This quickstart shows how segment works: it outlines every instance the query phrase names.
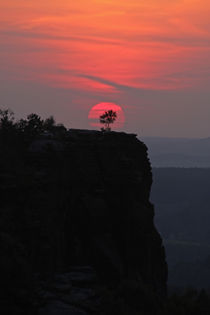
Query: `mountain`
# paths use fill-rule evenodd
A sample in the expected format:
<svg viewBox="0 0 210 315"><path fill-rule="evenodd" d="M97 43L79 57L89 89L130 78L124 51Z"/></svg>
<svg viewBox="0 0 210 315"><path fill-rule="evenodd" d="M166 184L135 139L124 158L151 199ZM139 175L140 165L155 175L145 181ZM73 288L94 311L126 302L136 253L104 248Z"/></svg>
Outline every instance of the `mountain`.
<svg viewBox="0 0 210 315"><path fill-rule="evenodd" d="M150 159L153 167L195 167L210 168L210 138L197 139L177 138L168 138L150 137L146 137L142 139L148 147Z"/></svg>
<svg viewBox="0 0 210 315"><path fill-rule="evenodd" d="M210 196L209 192L210 182L210 169L198 168L153 168L153 181L151 199L155 206L156 211L155 222L164 240L169 271L168 282L169 286L184 287L193 287L199 289L210 289L210 233L209 229L210 213Z"/></svg>
<svg viewBox="0 0 210 315"><path fill-rule="evenodd" d="M0 229L0 272L1 314L60 314L79 315L100 314L157 314L166 298L167 268L162 240L154 225L154 209L149 200L152 181L152 174L146 146L132 134L111 132L107 133L84 130L70 130L57 137L50 134L38 136L30 142L22 142L13 136L2 143L0 161L0 188L1 194Z"/></svg>

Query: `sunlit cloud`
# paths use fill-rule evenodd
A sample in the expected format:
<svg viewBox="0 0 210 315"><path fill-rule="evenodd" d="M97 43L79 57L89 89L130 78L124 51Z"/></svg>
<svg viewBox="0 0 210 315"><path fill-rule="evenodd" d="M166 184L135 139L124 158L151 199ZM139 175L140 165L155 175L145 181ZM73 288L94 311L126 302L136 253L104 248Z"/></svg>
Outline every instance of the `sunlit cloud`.
<svg viewBox="0 0 210 315"><path fill-rule="evenodd" d="M8 77L34 80L49 85L105 93L124 93L127 88L159 90L168 90L203 87L204 79L209 82L209 75L204 71L210 67L210 28L208 11L210 7L209 1L187 0L161 1L150 0L142 2L138 0L127 1L123 0L89 0L79 0L75 2L61 1L38 1L23 0L17 1L10 0L0 3L1 36L0 41L0 65Z"/></svg>

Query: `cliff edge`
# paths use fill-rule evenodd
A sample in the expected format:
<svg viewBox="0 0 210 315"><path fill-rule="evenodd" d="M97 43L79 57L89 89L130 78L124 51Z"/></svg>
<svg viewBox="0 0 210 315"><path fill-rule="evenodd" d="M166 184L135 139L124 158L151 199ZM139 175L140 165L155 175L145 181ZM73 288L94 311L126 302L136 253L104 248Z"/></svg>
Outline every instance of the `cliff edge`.
<svg viewBox="0 0 210 315"><path fill-rule="evenodd" d="M13 314L100 314L134 314L141 312L145 314L156 314L160 310L162 302L166 296L167 267L161 238L154 225L154 209L149 199L152 182L152 174L146 146L132 134L112 132L107 133L81 130L69 130L62 139L55 139L47 134L32 142L27 149L20 149L10 154L8 148L3 151L0 162L1 172L1 183L0 188L2 192L0 219L1 227L1 261L0 270L2 279L1 296L4 313L9 312ZM13 307L9 301L12 295Z"/></svg>

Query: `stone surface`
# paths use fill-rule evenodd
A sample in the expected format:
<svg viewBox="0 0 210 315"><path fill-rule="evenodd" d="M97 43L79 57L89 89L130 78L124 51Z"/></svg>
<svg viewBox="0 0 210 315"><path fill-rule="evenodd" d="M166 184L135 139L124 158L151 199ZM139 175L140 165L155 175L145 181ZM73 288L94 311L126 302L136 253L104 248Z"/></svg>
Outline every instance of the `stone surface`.
<svg viewBox="0 0 210 315"><path fill-rule="evenodd" d="M71 130L60 140L60 145L48 146L41 150L36 150L36 145L31 144L28 150L20 149L14 154L2 153L0 164L1 189L2 193L0 218L1 230L1 254L4 258L0 268L3 275L16 270L22 270L12 286L12 281L15 277L3 277L4 281L1 297L5 302L4 311L9 307L8 295L12 295L16 309L21 308L24 314L72 314L118 314L125 310L131 315L141 311L149 314L158 310L166 294L167 269L162 241L153 223L154 209L149 199L152 180L152 174L146 146L132 134L111 132L107 133L90 131ZM19 298L18 287L30 293ZM25 280L19 285L19 277ZM36 141L41 143L42 139Z"/></svg>
<svg viewBox="0 0 210 315"><path fill-rule="evenodd" d="M85 266L79 267L71 268L71 271L67 273L63 272L64 273L55 274L51 280L38 282L38 288L42 288L37 294L39 303L38 306L38 315L53 314L82 315L86 315L90 313L94 313L99 310L100 300L100 296L96 294L96 289L95 285L96 281L96 276L95 271L90 267Z"/></svg>

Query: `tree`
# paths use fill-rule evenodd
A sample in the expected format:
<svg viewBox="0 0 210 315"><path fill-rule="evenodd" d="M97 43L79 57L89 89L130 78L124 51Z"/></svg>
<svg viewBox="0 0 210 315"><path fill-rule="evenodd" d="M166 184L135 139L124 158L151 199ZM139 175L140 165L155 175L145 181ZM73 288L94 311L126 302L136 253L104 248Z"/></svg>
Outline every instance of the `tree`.
<svg viewBox="0 0 210 315"><path fill-rule="evenodd" d="M39 115L33 113L29 115L28 114L27 119L20 119L16 124L17 131L22 135L25 136L23 137L29 141L30 141L40 135L44 130L44 122Z"/></svg>
<svg viewBox="0 0 210 315"><path fill-rule="evenodd" d="M0 129L5 130L7 130L14 126L14 114L10 109L2 110L0 108Z"/></svg>
<svg viewBox="0 0 210 315"><path fill-rule="evenodd" d="M27 116L27 125L28 131L34 134L35 135L39 135L42 131L43 133L43 121L40 116L34 113L33 113Z"/></svg>
<svg viewBox="0 0 210 315"><path fill-rule="evenodd" d="M106 110L104 114L100 116L100 123L101 123L105 125L105 128L101 128L102 130L109 131L111 130L110 125L110 124L114 123L117 118L117 114L116 112L112 110L108 110L107 112Z"/></svg>
<svg viewBox="0 0 210 315"><path fill-rule="evenodd" d="M0 109L0 134L1 142L6 144L7 143L12 139L16 138L14 136L16 132L15 128L14 119L14 113L9 109L4 110Z"/></svg>
<svg viewBox="0 0 210 315"><path fill-rule="evenodd" d="M51 132L53 132L55 129L56 124L55 120L53 116L52 116L48 117L48 118L44 120L43 127L44 125L44 131Z"/></svg>

